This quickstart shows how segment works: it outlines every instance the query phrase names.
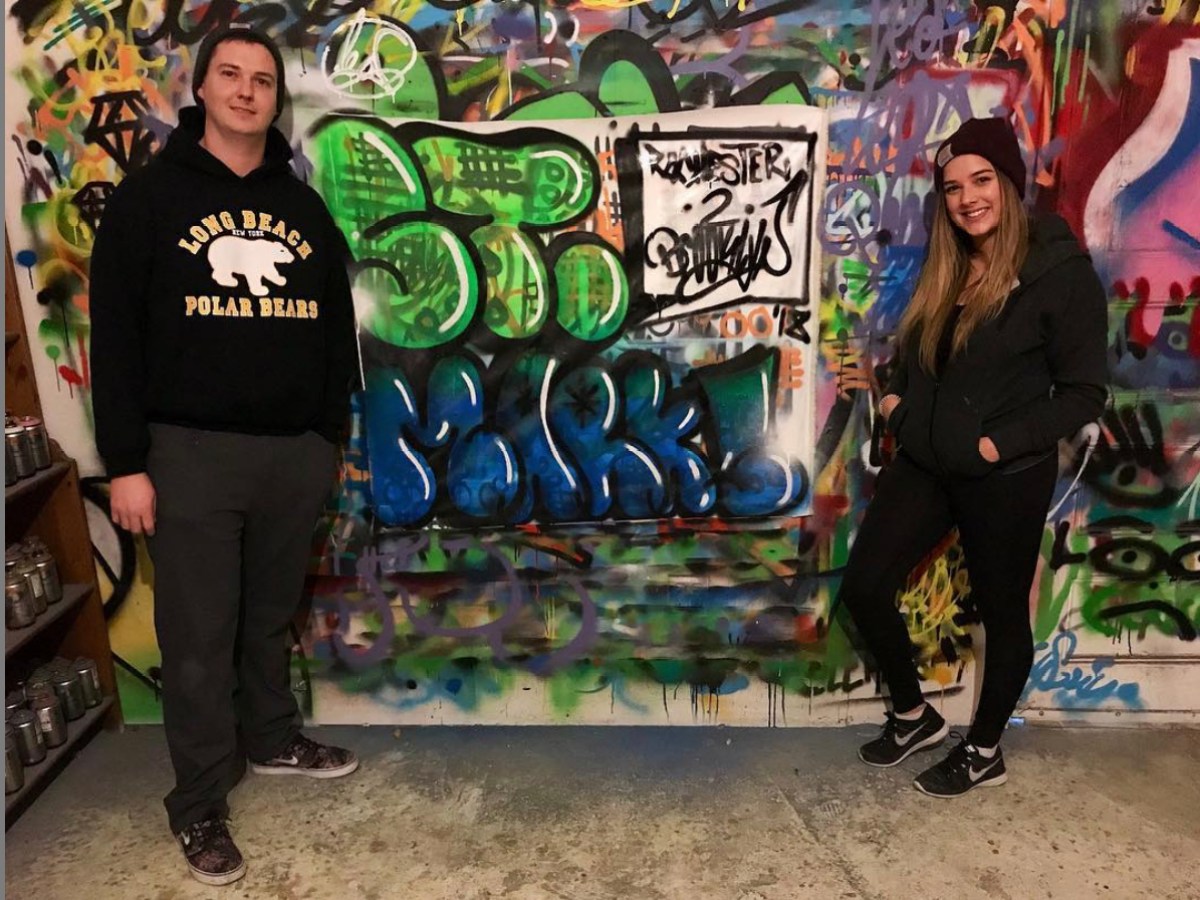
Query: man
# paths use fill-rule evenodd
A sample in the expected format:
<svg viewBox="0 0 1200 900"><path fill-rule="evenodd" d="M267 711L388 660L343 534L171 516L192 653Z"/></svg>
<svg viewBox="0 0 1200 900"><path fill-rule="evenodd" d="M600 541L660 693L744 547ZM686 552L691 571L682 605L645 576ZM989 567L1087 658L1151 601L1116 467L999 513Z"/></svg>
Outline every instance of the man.
<svg viewBox="0 0 1200 900"><path fill-rule="evenodd" d="M274 126L286 99L280 51L268 37L246 27L230 26L211 33L198 50L192 86L197 106L180 111L180 123L155 161L128 176L112 195L95 242L91 272L92 368L97 444L111 478L111 517L120 527L145 535L155 567L155 625L162 656L164 725L177 783L164 802L194 877L207 884L229 884L245 874L245 864L227 829L227 793L242 778L248 757L255 773L338 777L354 771L359 762L349 750L320 745L300 734L301 719L290 685L288 628L299 604L316 519L330 488L357 363L353 310L346 268L347 246L318 194L292 175L288 142Z"/></svg>

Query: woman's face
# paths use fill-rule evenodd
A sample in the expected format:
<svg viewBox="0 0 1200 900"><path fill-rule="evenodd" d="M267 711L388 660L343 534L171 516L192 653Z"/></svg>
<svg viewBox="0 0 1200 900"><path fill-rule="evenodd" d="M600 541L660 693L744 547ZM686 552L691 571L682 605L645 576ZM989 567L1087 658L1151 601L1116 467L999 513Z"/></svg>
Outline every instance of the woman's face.
<svg viewBox="0 0 1200 900"><path fill-rule="evenodd" d="M987 159L978 155L968 154L953 158L943 170L943 194L947 212L952 222L969 236L976 247L982 248L999 227L1003 198L999 177L994 167Z"/></svg>

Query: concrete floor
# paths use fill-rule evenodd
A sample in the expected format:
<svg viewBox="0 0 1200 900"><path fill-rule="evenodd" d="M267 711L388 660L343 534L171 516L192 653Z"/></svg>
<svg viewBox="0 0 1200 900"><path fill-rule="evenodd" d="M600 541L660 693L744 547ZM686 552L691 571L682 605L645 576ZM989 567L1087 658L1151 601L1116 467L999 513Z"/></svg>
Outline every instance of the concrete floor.
<svg viewBox="0 0 1200 900"><path fill-rule="evenodd" d="M313 728L313 736L358 748L365 764L356 775L335 782L248 776L231 797L234 833L249 863L248 877L229 888L209 888L192 881L167 830L160 800L172 781L161 729L147 727L98 736L7 833L6 895L10 898L113 900L207 898L468 900L475 898L595 900L766 900L800 898L962 898L1200 898L1200 731L1018 729L1005 738L1010 783L950 802L927 798L910 787L911 777L937 757L923 754L894 770L872 770L855 761L854 748L875 729L429 728L378 728Z"/></svg>

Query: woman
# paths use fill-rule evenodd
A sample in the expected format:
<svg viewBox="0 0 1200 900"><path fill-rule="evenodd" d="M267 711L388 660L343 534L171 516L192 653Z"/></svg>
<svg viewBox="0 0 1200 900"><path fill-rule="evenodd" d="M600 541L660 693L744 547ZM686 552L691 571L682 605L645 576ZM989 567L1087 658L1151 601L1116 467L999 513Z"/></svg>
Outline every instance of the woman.
<svg viewBox="0 0 1200 900"><path fill-rule="evenodd" d="M892 706L881 736L860 748L860 759L873 766L894 766L916 751L940 745L949 732L945 721L922 697L909 637L895 601L911 570L956 526L986 637L983 681L975 719L966 738L941 761L915 779L916 788L936 797L957 796L979 786L1003 784L1007 777L998 741L1022 693L1033 659L1029 595L1057 470L1057 443L1100 415L1106 399L1106 301L1100 280L1063 220L1055 216L1030 219L1022 208L1026 170L1013 132L1003 119L972 119L941 145L936 156L935 183L938 194L927 255L911 302L901 322L898 366L878 409L901 448L894 462L883 472L852 549L839 597L847 605L889 688Z"/></svg>

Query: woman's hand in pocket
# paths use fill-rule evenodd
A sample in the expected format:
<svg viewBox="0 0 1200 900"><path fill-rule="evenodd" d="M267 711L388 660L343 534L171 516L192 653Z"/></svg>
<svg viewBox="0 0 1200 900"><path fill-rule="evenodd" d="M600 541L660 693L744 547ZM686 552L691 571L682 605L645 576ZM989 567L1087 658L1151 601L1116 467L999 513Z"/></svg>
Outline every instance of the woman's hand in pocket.
<svg viewBox="0 0 1200 900"><path fill-rule="evenodd" d="M992 440L988 437L984 436L979 439L978 447L979 453L985 460L991 463L997 463L1000 458L998 450Z"/></svg>
<svg viewBox="0 0 1200 900"><path fill-rule="evenodd" d="M888 394L882 398L879 404L879 412L886 422L890 419L892 413L901 401L901 397L895 394Z"/></svg>

